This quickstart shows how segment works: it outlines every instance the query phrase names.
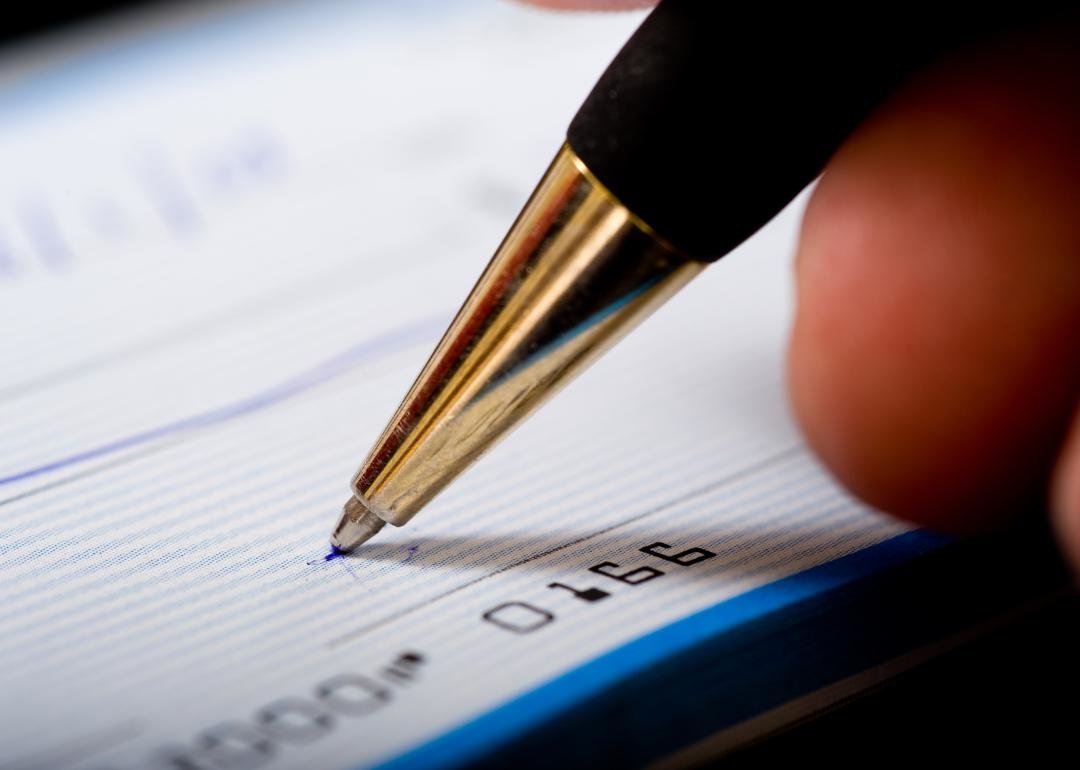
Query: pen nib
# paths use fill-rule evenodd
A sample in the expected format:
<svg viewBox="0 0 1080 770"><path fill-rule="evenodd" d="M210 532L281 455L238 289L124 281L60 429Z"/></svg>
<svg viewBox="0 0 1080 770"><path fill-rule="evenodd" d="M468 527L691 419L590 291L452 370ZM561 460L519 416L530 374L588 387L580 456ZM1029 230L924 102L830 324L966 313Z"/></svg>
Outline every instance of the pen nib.
<svg viewBox="0 0 1080 770"><path fill-rule="evenodd" d="M351 551L371 538L381 530L386 523L370 510L354 496L345 503L340 518L331 535L331 543L335 549L344 552Z"/></svg>

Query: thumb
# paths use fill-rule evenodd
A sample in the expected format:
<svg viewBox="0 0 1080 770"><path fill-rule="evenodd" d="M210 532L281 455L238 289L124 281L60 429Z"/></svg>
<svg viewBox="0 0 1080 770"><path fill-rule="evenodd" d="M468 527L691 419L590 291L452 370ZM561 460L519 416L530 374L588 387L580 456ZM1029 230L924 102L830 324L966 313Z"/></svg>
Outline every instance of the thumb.
<svg viewBox="0 0 1080 770"><path fill-rule="evenodd" d="M797 265L798 307L789 356L789 378L795 410L811 445L844 483L870 504L924 524L949 529L975 529L1045 508L1051 476L1057 463L1080 463L1080 449L1058 461L1080 391L1080 60L1075 31L1008 43L949 63L909 85L854 135L828 166L805 215ZM1072 530L1080 558L1080 481L1062 481L1058 498L1074 507ZM1059 478L1078 479L1078 469Z"/></svg>

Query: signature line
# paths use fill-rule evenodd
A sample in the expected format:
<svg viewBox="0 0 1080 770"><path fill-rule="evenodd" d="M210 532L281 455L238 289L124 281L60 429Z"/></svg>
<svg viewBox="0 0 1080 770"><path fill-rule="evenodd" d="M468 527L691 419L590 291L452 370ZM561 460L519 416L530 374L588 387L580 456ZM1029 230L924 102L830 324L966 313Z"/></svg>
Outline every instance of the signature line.
<svg viewBox="0 0 1080 770"><path fill-rule="evenodd" d="M396 329L353 346L286 380L246 398L127 436L4 476L0 476L0 486L4 486L97 459L171 436L217 425L262 410L299 395L381 357L407 348L414 344L431 339L446 324L446 315L440 314Z"/></svg>

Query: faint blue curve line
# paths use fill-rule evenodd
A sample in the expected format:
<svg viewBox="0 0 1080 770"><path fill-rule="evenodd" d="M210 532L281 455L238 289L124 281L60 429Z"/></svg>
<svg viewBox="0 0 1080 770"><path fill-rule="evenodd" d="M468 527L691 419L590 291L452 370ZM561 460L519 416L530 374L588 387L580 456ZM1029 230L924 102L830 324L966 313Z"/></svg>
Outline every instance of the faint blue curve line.
<svg viewBox="0 0 1080 770"><path fill-rule="evenodd" d="M429 340L445 326L448 315L442 314L396 329L346 349L332 357L274 386L246 398L103 444L33 467L0 478L0 487L103 457L167 437L213 426L265 409L297 396L385 355L405 349L416 343Z"/></svg>

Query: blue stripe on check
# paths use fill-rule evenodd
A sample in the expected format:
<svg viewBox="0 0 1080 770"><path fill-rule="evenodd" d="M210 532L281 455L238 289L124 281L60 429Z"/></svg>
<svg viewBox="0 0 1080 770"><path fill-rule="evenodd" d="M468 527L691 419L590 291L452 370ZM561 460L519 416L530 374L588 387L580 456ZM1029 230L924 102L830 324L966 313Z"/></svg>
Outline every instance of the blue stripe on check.
<svg viewBox="0 0 1080 770"><path fill-rule="evenodd" d="M854 553L748 591L646 635L585 664L465 724L379 766L381 770L460 767L492 753L538 725L572 708L576 703L596 695L702 643L718 637L749 622L889 568L936 549L950 541L922 530L905 533ZM755 716L748 712L743 718Z"/></svg>

